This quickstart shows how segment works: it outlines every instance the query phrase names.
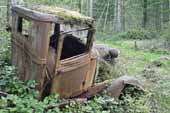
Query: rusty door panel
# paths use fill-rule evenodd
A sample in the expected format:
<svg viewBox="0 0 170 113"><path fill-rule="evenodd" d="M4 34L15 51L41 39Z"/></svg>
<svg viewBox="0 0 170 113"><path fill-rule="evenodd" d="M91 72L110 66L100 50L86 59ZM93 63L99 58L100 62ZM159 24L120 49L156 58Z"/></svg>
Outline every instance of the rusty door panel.
<svg viewBox="0 0 170 113"><path fill-rule="evenodd" d="M90 64L88 71L88 75L86 77L86 84L85 89L91 87L93 83L94 78L96 70L96 68L97 60L95 59L91 59Z"/></svg>
<svg viewBox="0 0 170 113"><path fill-rule="evenodd" d="M61 73L54 77L52 86L52 92L59 93L61 98L67 98L72 96L81 94L83 92L85 84L86 77L87 73L88 65L85 65L85 66L72 70L65 72Z"/></svg>
<svg viewBox="0 0 170 113"><path fill-rule="evenodd" d="M59 93L61 98L65 98L72 97L76 96L87 90L87 88L91 86L92 84L90 79L94 76L89 74L90 72L91 74L90 69L89 71L91 65L90 58L89 54L83 54L76 58L71 59L63 61L62 60L61 66L62 67L58 69L58 73L54 78L52 84L52 92L56 92Z"/></svg>

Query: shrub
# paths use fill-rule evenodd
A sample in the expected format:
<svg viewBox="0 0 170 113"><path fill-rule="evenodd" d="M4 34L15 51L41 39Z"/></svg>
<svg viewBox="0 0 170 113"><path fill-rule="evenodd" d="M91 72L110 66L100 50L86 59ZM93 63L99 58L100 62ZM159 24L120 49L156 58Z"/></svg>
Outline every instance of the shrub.
<svg viewBox="0 0 170 113"><path fill-rule="evenodd" d="M165 42L165 44L164 44L166 48L170 48L170 29L166 29L162 32L161 36L161 40L162 38Z"/></svg>
<svg viewBox="0 0 170 113"><path fill-rule="evenodd" d="M0 52L0 60L3 62L8 62L10 54L9 50L10 48L10 40L9 36L10 38L10 33L6 32L0 32L1 36L0 34L0 49L1 47Z"/></svg>
<svg viewBox="0 0 170 113"><path fill-rule="evenodd" d="M0 113L39 113L43 113L47 107L47 106L52 105L58 102L58 96L56 95L52 95L46 98L42 101L38 101L37 99L38 95L38 92L34 90L35 86L35 82L33 81L29 81L25 83L22 82L16 77L15 68L10 66L4 65L4 66L0 68L0 91L3 91L7 93L7 96L5 97L0 97ZM60 113L58 107L56 107L56 108L49 111L46 112L49 113L47 112L53 113Z"/></svg>
<svg viewBox="0 0 170 113"><path fill-rule="evenodd" d="M60 100L59 100L57 95L52 95L48 97L47 97L42 101L38 101L36 98L38 93L34 90L35 83L34 81L30 81L26 83L24 83L18 80L15 73L15 68L10 66L4 65L6 66L1 67L0 80L0 90L8 93L8 97L0 97L0 112L7 113L44 113L63 113L67 112L72 113L95 113L93 112L100 113L112 113L110 112L119 113L125 113L123 112L130 113L148 113L149 108L146 106L145 99L145 95L141 96L137 94L138 98L129 96L131 95L126 94L123 98L123 100L121 100L117 101L106 95L106 93L99 94L99 95L89 100L82 104L71 103L71 104L60 110L57 106L53 109L46 110L47 107L51 105L56 105L58 104ZM131 91L133 90L128 90Z"/></svg>
<svg viewBox="0 0 170 113"><path fill-rule="evenodd" d="M122 33L121 32L119 36L124 39L151 39L158 38L159 37L159 33L155 31L140 29L142 28L138 28L136 29L132 29L126 32Z"/></svg>
<svg viewBox="0 0 170 113"><path fill-rule="evenodd" d="M77 105L75 104L70 105L63 109L63 112L80 113L149 113L150 110L146 103L146 95L141 96L141 95L136 98L129 95L128 94L124 95L122 100L119 100L117 101L112 98L108 96L105 96L105 93L104 95L100 95L90 100L85 103Z"/></svg>

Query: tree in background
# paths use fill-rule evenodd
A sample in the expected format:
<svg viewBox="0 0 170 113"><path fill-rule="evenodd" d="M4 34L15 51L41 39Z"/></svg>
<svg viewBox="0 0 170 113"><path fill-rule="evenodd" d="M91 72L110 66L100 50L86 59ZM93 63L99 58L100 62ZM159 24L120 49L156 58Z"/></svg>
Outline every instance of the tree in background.
<svg viewBox="0 0 170 113"><path fill-rule="evenodd" d="M159 31L162 29L162 25L160 24L162 24L161 20L162 21L161 17L162 19L161 15L162 17L161 9L162 9L161 5L162 1L158 0L155 0L155 3L153 8L154 8L153 12L155 15L154 14L155 24L154 22L155 28L158 32Z"/></svg>
<svg viewBox="0 0 170 113"><path fill-rule="evenodd" d="M142 23L143 28L146 28L147 20L147 0L143 0L143 25Z"/></svg>
<svg viewBox="0 0 170 113"><path fill-rule="evenodd" d="M169 15L170 9L169 11L170 7L169 4L169 0L143 0L143 22L142 26L143 28L147 28L159 31L163 30L165 24L169 22L170 16L169 17L170 13Z"/></svg>
<svg viewBox="0 0 170 113"><path fill-rule="evenodd" d="M138 28L150 29L154 30L161 31L168 27L168 25L170 18L170 0L61 0L23 0L26 4L27 5L41 5L39 4L48 5L52 5L62 7L71 10L79 11L81 13L92 17L96 20L97 28L98 31L106 32L111 33L116 32L120 32ZM19 0L11 0L14 1L21 1ZM9 17L8 20L10 20Z"/></svg>
<svg viewBox="0 0 170 113"><path fill-rule="evenodd" d="M79 3L79 12L82 13L83 7L83 0L80 0Z"/></svg>
<svg viewBox="0 0 170 113"><path fill-rule="evenodd" d="M163 24L167 24L170 20L170 12L169 14L170 8L170 0L163 0L162 5L162 12L163 18L162 22L163 20Z"/></svg>
<svg viewBox="0 0 170 113"><path fill-rule="evenodd" d="M88 3L87 7L88 5L87 13L88 11L88 15L89 17L93 17L93 0L88 0L87 3Z"/></svg>
<svg viewBox="0 0 170 113"><path fill-rule="evenodd" d="M116 32L120 32L124 31L125 27L124 29L124 0L115 0L114 15L114 31Z"/></svg>

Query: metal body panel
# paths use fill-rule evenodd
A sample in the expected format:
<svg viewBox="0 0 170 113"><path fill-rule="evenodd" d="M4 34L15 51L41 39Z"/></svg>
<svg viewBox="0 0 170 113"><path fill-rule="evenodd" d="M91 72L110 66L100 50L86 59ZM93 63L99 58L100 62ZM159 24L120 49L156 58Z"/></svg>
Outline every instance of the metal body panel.
<svg viewBox="0 0 170 113"><path fill-rule="evenodd" d="M14 6L12 9L12 11L20 14L24 16L23 17L28 19L44 22L50 23L67 24L71 24L69 23L81 26L85 26L88 27L93 25L94 23L94 19L87 17L84 16L76 12L71 11L64 9L60 8L58 9L60 9L63 11L61 12L58 13L60 14L55 14L55 9L57 10L58 8L57 7L50 7L50 9L49 8L48 6L40 6L27 8L22 6ZM65 12L63 13L70 13L77 14L76 16L72 15L71 16L70 18L69 16L71 15L69 15L65 14L67 15L62 16L63 14L61 13ZM69 18L71 19L69 19L63 17L69 17ZM45 10L46 8L50 10L46 10ZM86 19L82 21L81 19ZM40 8L37 8L38 7Z"/></svg>
<svg viewBox="0 0 170 113"><path fill-rule="evenodd" d="M55 69L57 71L56 75L52 74L53 75L54 75L52 82L52 86L51 91L53 93L59 93L61 98L65 98L74 97L81 94L81 93L85 92L88 88L92 86L96 68L96 64L97 60L96 59L92 59L90 54L89 53L91 52L83 54L70 58L66 59L61 61L61 63L60 67ZM49 53L48 62L47 62L49 70L49 73L53 73L55 56L55 51L51 48L50 47Z"/></svg>
<svg viewBox="0 0 170 113"><path fill-rule="evenodd" d="M96 58L92 58L91 51L94 38L93 36L95 31L93 28L93 25L90 25L88 29L87 40L87 44L86 42L87 47L85 52L81 54L62 60L60 59L62 52L64 37L66 34L59 33L59 39L56 53L49 45L49 39L52 27L52 23L57 21L50 20L51 16L50 15L42 14L35 11L23 8L18 7L14 7L12 11L13 11L11 40L12 42L12 53L11 57L13 66L14 64L18 71L18 75L20 79L24 81L33 80L37 81L36 90L40 91L41 97L43 93L45 85L49 80L47 79L50 75L50 81L52 86L50 88L52 93L59 93L61 98L66 98L73 97L79 95L84 92L88 89L93 85L93 80L95 75L96 65L97 61ZM26 35L23 34L24 29L22 23L23 25L23 19L27 20L31 23L29 26L28 34ZM66 23L61 20L57 23Z"/></svg>
<svg viewBox="0 0 170 113"><path fill-rule="evenodd" d="M26 36L21 33L23 32L18 30L19 24L19 18L23 17L22 16L22 15L15 13L13 13L13 23L11 36L12 46L12 53L11 57L12 61L12 64L15 65L18 71L19 78L24 81L33 80L34 80L38 83L36 87L39 91L41 91L43 84L44 80L47 54L48 54L49 40L48 35L50 30L51 24L49 23L45 23L36 21L32 21L32 26L29 27L33 28L27 33L30 35Z"/></svg>

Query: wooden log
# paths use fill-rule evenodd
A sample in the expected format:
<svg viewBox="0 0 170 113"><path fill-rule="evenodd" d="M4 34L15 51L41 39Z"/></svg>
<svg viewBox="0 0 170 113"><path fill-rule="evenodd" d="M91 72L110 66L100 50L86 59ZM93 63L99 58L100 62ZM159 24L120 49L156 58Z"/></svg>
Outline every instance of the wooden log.
<svg viewBox="0 0 170 113"><path fill-rule="evenodd" d="M8 94L6 92L0 91L0 96L6 97Z"/></svg>

